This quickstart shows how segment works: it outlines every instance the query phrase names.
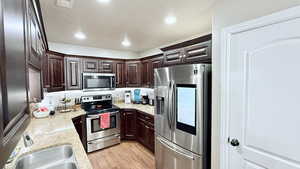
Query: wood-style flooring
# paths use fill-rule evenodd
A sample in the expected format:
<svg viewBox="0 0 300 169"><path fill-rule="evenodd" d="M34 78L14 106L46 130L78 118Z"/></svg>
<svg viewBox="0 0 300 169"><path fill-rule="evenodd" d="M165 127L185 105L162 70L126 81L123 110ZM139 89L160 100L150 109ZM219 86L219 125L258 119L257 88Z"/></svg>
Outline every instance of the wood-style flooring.
<svg viewBox="0 0 300 169"><path fill-rule="evenodd" d="M140 144L136 142L132 142L126 141L118 145L88 154L88 157L94 169L155 169L155 161L153 153L152 153L147 149Z"/></svg>

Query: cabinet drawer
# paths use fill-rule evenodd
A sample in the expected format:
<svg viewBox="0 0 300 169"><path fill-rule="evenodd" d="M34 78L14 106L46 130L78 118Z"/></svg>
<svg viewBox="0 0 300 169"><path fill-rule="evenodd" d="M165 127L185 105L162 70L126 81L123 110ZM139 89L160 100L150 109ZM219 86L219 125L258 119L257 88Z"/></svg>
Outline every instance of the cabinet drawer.
<svg viewBox="0 0 300 169"><path fill-rule="evenodd" d="M139 120L143 121L151 126L155 125L154 124L154 117L150 115L147 115L146 113L139 111L137 117Z"/></svg>

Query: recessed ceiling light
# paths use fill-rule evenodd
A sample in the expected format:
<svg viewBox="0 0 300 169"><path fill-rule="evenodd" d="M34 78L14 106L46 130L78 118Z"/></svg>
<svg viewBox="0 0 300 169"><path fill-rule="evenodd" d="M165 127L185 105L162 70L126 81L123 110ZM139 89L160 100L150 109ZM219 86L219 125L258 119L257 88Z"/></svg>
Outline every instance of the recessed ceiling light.
<svg viewBox="0 0 300 169"><path fill-rule="evenodd" d="M177 18L174 16L167 16L165 19L165 23L169 25L174 24L177 22Z"/></svg>
<svg viewBox="0 0 300 169"><path fill-rule="evenodd" d="M78 32L74 34L75 38L80 39L81 40L86 39L86 35L85 34L81 32Z"/></svg>
<svg viewBox="0 0 300 169"><path fill-rule="evenodd" d="M98 2L107 4L108 3L112 0L97 0Z"/></svg>
<svg viewBox="0 0 300 169"><path fill-rule="evenodd" d="M126 38L122 41L122 45L126 47L127 47L131 46L131 42Z"/></svg>

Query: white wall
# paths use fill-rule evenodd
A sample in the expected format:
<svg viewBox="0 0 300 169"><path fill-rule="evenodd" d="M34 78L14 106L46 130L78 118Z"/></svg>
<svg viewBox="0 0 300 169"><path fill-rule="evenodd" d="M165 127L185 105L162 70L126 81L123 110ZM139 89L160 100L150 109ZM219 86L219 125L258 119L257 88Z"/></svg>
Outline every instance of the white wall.
<svg viewBox="0 0 300 169"><path fill-rule="evenodd" d="M213 26L212 24L213 32L213 52L212 50L213 58L213 110L212 114L213 122L212 120L213 128L212 139L213 143L212 152L212 169L220 169L219 160L219 147L220 141L219 135L220 113L220 90L222 86L220 86L220 70L222 65L220 65L220 52L221 46L220 42L221 36L221 30L225 27L239 23L248 20L273 13L277 11L281 10L298 5L300 5L300 0L219 0L214 8L213 19Z"/></svg>
<svg viewBox="0 0 300 169"><path fill-rule="evenodd" d="M114 58L127 59L134 59L139 57L138 53L134 52L117 50L113 50L107 49L97 48L82 46L68 44L60 43L49 42L49 49L52 51L54 51L66 54L75 55L91 56L104 57Z"/></svg>
<svg viewBox="0 0 300 169"><path fill-rule="evenodd" d="M211 30L208 30L204 32L184 39L178 40L174 42L163 45L160 46L152 49L150 49L146 51L139 53L139 57L141 58L144 57L151 56L159 54L160 54L163 52L159 49L161 48L172 45L186 41L199 37L206 35L211 33Z"/></svg>

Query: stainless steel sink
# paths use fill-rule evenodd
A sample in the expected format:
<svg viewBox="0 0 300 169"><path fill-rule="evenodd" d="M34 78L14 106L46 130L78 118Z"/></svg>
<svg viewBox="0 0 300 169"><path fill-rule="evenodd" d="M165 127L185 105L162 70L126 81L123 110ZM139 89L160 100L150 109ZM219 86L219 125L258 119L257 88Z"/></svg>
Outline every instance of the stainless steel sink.
<svg viewBox="0 0 300 169"><path fill-rule="evenodd" d="M29 154L22 156L17 160L15 169L78 169L77 164L72 147L71 145L59 145L61 146L52 147L45 149L33 152Z"/></svg>

